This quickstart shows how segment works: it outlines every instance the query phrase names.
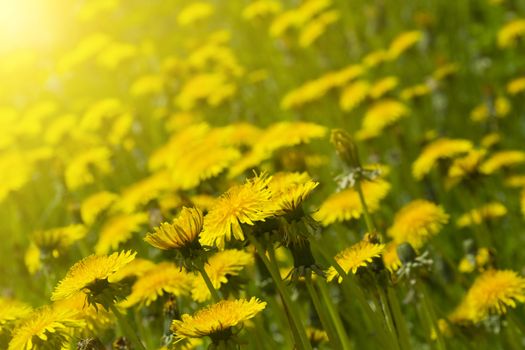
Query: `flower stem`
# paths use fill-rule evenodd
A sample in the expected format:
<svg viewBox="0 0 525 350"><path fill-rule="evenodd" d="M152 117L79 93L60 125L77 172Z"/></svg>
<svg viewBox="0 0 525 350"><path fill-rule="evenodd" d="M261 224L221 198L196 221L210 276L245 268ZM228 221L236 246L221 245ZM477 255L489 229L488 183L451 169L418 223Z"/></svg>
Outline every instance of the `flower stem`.
<svg viewBox="0 0 525 350"><path fill-rule="evenodd" d="M270 273L280 294L284 304L288 312L287 313L291 326L297 331L293 334L297 336L296 343L299 350L312 350L311 345L307 338L305 330L300 318L296 305L292 302L291 298L279 274L279 272L266 256L262 247L258 241L249 235L248 236L249 241L255 246L258 255Z"/></svg>
<svg viewBox="0 0 525 350"><path fill-rule="evenodd" d="M114 304L109 304L109 308L116 318L123 333L131 342L136 349L146 350L146 348L138 337L136 333L130 325L122 313L118 310Z"/></svg>
<svg viewBox="0 0 525 350"><path fill-rule="evenodd" d="M206 271L203 263L198 261L195 265L197 270L198 270L211 294L212 298L212 300L216 303L220 301L221 299L210 278Z"/></svg>
<svg viewBox="0 0 525 350"><path fill-rule="evenodd" d="M361 183L361 179L356 181L356 186L355 186L358 193L362 208L368 232L370 233L375 232L375 227L371 218L364 196Z"/></svg>

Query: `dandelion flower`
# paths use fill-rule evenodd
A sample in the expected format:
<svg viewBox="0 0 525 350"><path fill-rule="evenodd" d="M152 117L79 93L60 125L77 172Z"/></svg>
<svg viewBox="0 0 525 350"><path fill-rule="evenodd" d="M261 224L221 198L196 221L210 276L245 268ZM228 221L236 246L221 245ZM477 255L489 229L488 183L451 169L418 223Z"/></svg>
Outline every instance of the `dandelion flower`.
<svg viewBox="0 0 525 350"><path fill-rule="evenodd" d="M312 327L307 327L306 330L306 335L310 342L313 347L318 347L321 343L330 341L329 340L328 335L326 331Z"/></svg>
<svg viewBox="0 0 525 350"><path fill-rule="evenodd" d="M194 277L183 269L172 263L164 262L150 269L143 275L139 277L133 285L131 294L120 305L124 307L130 307L137 304L143 304L147 306L156 300L161 296L165 294L171 294L175 296L180 296L189 294Z"/></svg>
<svg viewBox="0 0 525 350"><path fill-rule="evenodd" d="M280 2L273 0L258 0L251 3L244 8L242 13L242 17L247 20L252 20L256 18L265 17L275 14L280 13L282 6Z"/></svg>
<svg viewBox="0 0 525 350"><path fill-rule="evenodd" d="M388 235L393 238L395 242L399 244L406 242L410 243L415 249L421 248L428 239L438 233L441 229L443 225L447 223L449 219L449 215L445 213L442 207L425 200L414 200L403 207L395 216L393 225L388 229Z"/></svg>
<svg viewBox="0 0 525 350"><path fill-rule="evenodd" d="M215 245L222 251L225 246L225 242L231 240L232 236L239 240L244 240L244 235L241 224L253 225L259 221L263 221L274 214L275 210L275 205L272 201L271 194L267 184L272 179L264 175L260 175L248 180L245 184L233 186L217 200L214 206L204 218L203 231L200 238L201 245L211 246Z"/></svg>
<svg viewBox="0 0 525 350"><path fill-rule="evenodd" d="M422 40L423 36L423 32L415 30L417 31L409 31L402 33L395 38L391 43L389 47L387 55L390 60L396 59L404 52Z"/></svg>
<svg viewBox="0 0 525 350"><path fill-rule="evenodd" d="M393 272L397 271L401 266L402 264L397 253L397 249L398 245L394 242L388 242L390 243L386 244L385 249L382 256L385 267L390 271Z"/></svg>
<svg viewBox="0 0 525 350"><path fill-rule="evenodd" d="M506 88L507 92L511 95L516 95L524 91L525 91L525 77L521 77L514 79L508 83Z"/></svg>
<svg viewBox="0 0 525 350"><path fill-rule="evenodd" d="M401 118L406 117L409 111L408 107L403 103L393 99L384 99L376 102L368 109L363 120L361 129L357 134L357 138L362 140L379 136L385 128L393 124Z"/></svg>
<svg viewBox="0 0 525 350"><path fill-rule="evenodd" d="M30 306L24 303L17 300L11 299L7 299L0 297L0 332L2 332L3 328L9 323L16 320L24 318L29 314L30 314L32 310Z"/></svg>
<svg viewBox="0 0 525 350"><path fill-rule="evenodd" d="M324 201L318 211L313 215L314 219L321 222L325 227L335 222L340 222L360 218L363 212L363 210L358 192L353 188L350 188L333 194ZM361 185L368 208L369 212L374 212L379 209L379 204L386 196L389 193L391 186L387 181L380 179L372 181L362 181Z"/></svg>
<svg viewBox="0 0 525 350"><path fill-rule="evenodd" d="M486 154L486 150L482 149L471 149L465 156L458 158L454 159L451 166L448 170L447 185L449 188L460 182L462 180L476 174L482 161Z"/></svg>
<svg viewBox="0 0 525 350"><path fill-rule="evenodd" d="M66 275L58 284L52 294L51 299L55 301L62 300L83 292L88 293L101 293L100 289L107 284L111 284L113 275L125 266L135 258L136 253L129 251L124 251L102 256L95 255L91 255L78 262L71 267Z"/></svg>
<svg viewBox="0 0 525 350"><path fill-rule="evenodd" d="M276 203L277 210L275 214L280 215L292 212L299 208L301 204L318 185L320 183L312 181L306 173L279 173L273 175L269 184L269 188L272 194L272 198Z"/></svg>
<svg viewBox="0 0 525 350"><path fill-rule="evenodd" d="M370 88L370 83L365 80L358 80L345 87L341 93L339 103L340 106L343 111L351 111L361 103L368 95Z"/></svg>
<svg viewBox="0 0 525 350"><path fill-rule="evenodd" d="M82 219L85 224L90 225L94 222L98 215L107 209L118 199L118 195L107 191L101 191L90 196L82 202L80 210Z"/></svg>
<svg viewBox="0 0 525 350"><path fill-rule="evenodd" d="M525 152L521 151L513 150L507 151L502 151L494 153L491 157L486 160L480 167L480 171L485 174L492 174L501 169L515 166L520 164L525 163Z"/></svg>
<svg viewBox="0 0 525 350"><path fill-rule="evenodd" d="M204 266L206 273L209 277L213 285L216 290L220 289L221 285L228 283L229 276L236 276L247 266L253 264L254 259L252 254L248 252L240 250L231 249L218 252L209 258L206 265ZM200 275L193 280L192 291L191 291L193 299L198 302L205 302L211 298L211 294L204 280Z"/></svg>
<svg viewBox="0 0 525 350"><path fill-rule="evenodd" d="M514 46L518 38L525 34L525 19L515 19L506 24L499 30L498 35L497 41L499 46L503 48Z"/></svg>
<svg viewBox="0 0 525 350"><path fill-rule="evenodd" d="M201 338L205 336L209 336L213 342L219 342L224 339L225 335L231 334L231 328L236 326L254 317L266 307L266 302L262 302L253 296L250 300L243 299L231 300L224 300L196 312L193 316L186 314L182 315L181 320L174 320L171 328L177 339L196 338Z"/></svg>
<svg viewBox="0 0 525 350"><path fill-rule="evenodd" d="M370 264L374 258L380 257L385 248L385 244L379 244L373 243L367 240L363 240L347 248L336 255L335 260L347 274L351 271L354 275L360 267L364 267ZM337 277L340 284L343 280L343 276L340 276L336 269L332 266L327 271L327 280L330 281Z"/></svg>
<svg viewBox="0 0 525 350"><path fill-rule="evenodd" d="M376 82L371 86L369 94L372 99L377 99L381 97L388 92L394 89L398 86L399 82L398 78L394 76L389 76L379 80Z"/></svg>
<svg viewBox="0 0 525 350"><path fill-rule="evenodd" d="M423 150L419 156L414 162L412 166L412 174L417 180L421 180L424 176L428 174L437 162L439 160L453 158L467 152L473 148L471 141L460 139L456 139L440 138L427 145Z"/></svg>
<svg viewBox="0 0 525 350"><path fill-rule="evenodd" d="M458 227L465 227L469 226L478 225L485 221L502 217L506 215L507 211L506 207L502 204L498 202L492 202L482 206L478 208L473 209L459 217L456 223Z"/></svg>
<svg viewBox="0 0 525 350"><path fill-rule="evenodd" d="M206 18L212 15L214 11L214 7L210 4L206 2L195 2L188 5L181 10L177 17L177 23L182 26L188 26Z"/></svg>
<svg viewBox="0 0 525 350"><path fill-rule="evenodd" d="M61 349L68 344L70 337L70 330L84 326L84 322L78 319L77 311L65 308L43 307L30 314L19 326L14 329L12 338L9 343L8 350L28 350Z"/></svg>
<svg viewBox="0 0 525 350"><path fill-rule="evenodd" d="M131 238L132 234L140 231L141 227L149 222L149 216L145 213L137 213L133 214L121 214L113 217L108 220L101 229L99 239L95 247L96 254L106 254L112 250L116 250L120 244L126 242Z"/></svg>

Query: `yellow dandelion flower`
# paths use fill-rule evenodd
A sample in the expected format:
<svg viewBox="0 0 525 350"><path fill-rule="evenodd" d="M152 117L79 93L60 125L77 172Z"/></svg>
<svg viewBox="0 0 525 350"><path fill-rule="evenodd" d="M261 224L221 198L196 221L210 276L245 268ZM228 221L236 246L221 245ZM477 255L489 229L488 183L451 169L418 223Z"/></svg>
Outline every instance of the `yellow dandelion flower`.
<svg viewBox="0 0 525 350"><path fill-rule="evenodd" d="M449 215L445 213L442 207L425 200L414 200L406 205L396 213L393 225L388 229L387 233L396 243L400 244L406 242L410 243L415 249L421 248L429 238L439 233L443 225L447 223L449 219Z"/></svg>
<svg viewBox="0 0 525 350"><path fill-rule="evenodd" d="M276 214L281 215L288 212L292 212L301 206L301 204L318 185L319 183L311 180L308 174L304 173L278 173L273 175L269 185L273 200L276 204Z"/></svg>
<svg viewBox="0 0 525 350"><path fill-rule="evenodd" d="M272 125L262 133L257 143L256 147L258 150L271 152L283 147L289 147L304 143L308 143L313 139L322 138L326 135L327 131L326 127L314 123L304 122L279 122Z"/></svg>
<svg viewBox="0 0 525 350"><path fill-rule="evenodd" d="M136 258L121 268L116 272L112 275L111 282L118 282L131 277L139 277L143 275L156 266L155 263L149 260L140 258Z"/></svg>
<svg viewBox="0 0 525 350"><path fill-rule="evenodd" d="M473 209L466 213L462 215L457 219L456 223L458 227L465 227L469 226L478 225L487 220L491 220L499 218L506 215L507 211L506 207L502 204L498 202L492 202L482 206L478 208Z"/></svg>
<svg viewBox="0 0 525 350"><path fill-rule="evenodd" d="M206 2L193 2L182 9L179 13L177 17L177 23L181 26L186 26L191 25L199 21L207 18L211 16L214 11L214 7L210 4Z"/></svg>
<svg viewBox="0 0 525 350"><path fill-rule="evenodd" d="M278 13L281 11L282 7L281 3L277 1L273 0L258 0L251 3L244 8L242 13L242 17L247 20L252 20L256 18L267 17Z"/></svg>
<svg viewBox="0 0 525 350"><path fill-rule="evenodd" d="M525 175L512 175L505 179L505 186L511 187L514 188L525 188Z"/></svg>
<svg viewBox="0 0 525 350"><path fill-rule="evenodd" d="M495 270L491 269L484 272L476 279L468 291L463 302L465 306L467 319L476 323L481 321L492 314L505 314L508 308L515 308L517 304L525 302L525 278L519 276L516 272L509 270Z"/></svg>
<svg viewBox="0 0 525 350"><path fill-rule="evenodd" d="M245 251L231 249L218 252L209 258L207 263L204 268L212 283L215 289L220 289L221 285L228 283L229 276L236 276L247 266L253 264L254 259L253 254ZM193 300L200 302L204 302L211 299L211 294L204 280L201 276L197 276L193 281L191 292Z"/></svg>
<svg viewBox="0 0 525 350"><path fill-rule="evenodd" d="M402 33L395 38L394 38L389 47L387 57L391 60L397 59L400 55L413 46L422 40L423 36L423 32L415 30L417 31L410 31Z"/></svg>
<svg viewBox="0 0 525 350"><path fill-rule="evenodd" d="M341 222L353 219L357 219L363 214L363 209L357 191L353 187L334 194L333 194L325 200L318 211L313 215L314 219L321 222L325 227L335 222ZM386 196L389 193L391 186L387 181L380 179L373 181L363 181L361 185L368 209L372 213L379 209L379 204Z"/></svg>
<svg viewBox="0 0 525 350"><path fill-rule="evenodd" d="M364 267L368 265L372 262L374 258L380 257L385 248L385 244L379 244L373 243L367 240L363 240L347 248L335 256L336 261L346 273L351 272L355 274L360 267ZM328 282L337 277L339 283L342 283L343 279L332 265L326 272Z"/></svg>
<svg viewBox="0 0 525 350"><path fill-rule="evenodd" d="M130 214L138 210L143 206L148 204L152 200L157 199L163 192L173 188L169 173L166 171L159 171L130 185L122 190L120 200L115 204L115 208L126 213Z"/></svg>
<svg viewBox="0 0 525 350"><path fill-rule="evenodd" d="M180 296L189 294L193 281L195 277L180 267L172 263L164 262L150 269L143 275L139 277L133 285L131 294L120 305L127 308L139 304L148 306L164 294L172 294L176 296Z"/></svg>
<svg viewBox="0 0 525 350"><path fill-rule="evenodd" d="M96 254L106 254L112 250L116 250L120 244L129 240L133 234L139 232L143 226L149 222L149 216L145 213L137 213L133 214L120 214L110 218L108 220L101 229L98 241L95 246L95 250Z"/></svg>
<svg viewBox="0 0 525 350"><path fill-rule="evenodd" d="M133 96L144 96L158 94L162 93L165 83L162 75L156 74L148 74L138 77L132 84L130 88L130 94Z"/></svg>
<svg viewBox="0 0 525 350"><path fill-rule="evenodd" d="M507 91L510 95L516 95L524 91L525 91L525 77L521 77L514 79L508 83L506 87Z"/></svg>
<svg viewBox="0 0 525 350"><path fill-rule="evenodd" d="M494 103L493 110L490 109L486 102L479 105L472 110L470 115L470 119L475 122L485 122L492 114L498 118L503 118L507 116L510 112L511 108L510 102L507 98L499 96L495 99L493 103Z"/></svg>
<svg viewBox="0 0 525 350"><path fill-rule="evenodd" d="M274 214L275 210L275 206L272 202L271 193L268 187L268 183L272 179L264 175L260 175L248 180L245 184L233 186L225 193L218 198L214 206L204 218L203 231L200 238L200 243L207 246L211 246L216 245L219 249L223 250L225 246L225 242L231 240L232 236L239 240L244 240L244 235L240 224L254 225L256 221L263 221L268 217Z"/></svg>
<svg viewBox="0 0 525 350"><path fill-rule="evenodd" d="M368 54L364 57L362 61L365 67L370 68L374 67L387 60L388 58L388 52L384 50L377 50Z"/></svg>
<svg viewBox="0 0 525 350"><path fill-rule="evenodd" d="M521 164L525 162L525 152L516 150L509 150L507 151L500 151L495 153L484 162L482 164L480 167L480 171L485 174L492 174L501 169L515 166Z"/></svg>
<svg viewBox="0 0 525 350"><path fill-rule="evenodd" d="M485 135L482 139L481 142L480 141L482 147L488 149L492 148L494 145L498 144L501 140L501 135L498 133L494 133L496 132Z"/></svg>
<svg viewBox="0 0 525 350"><path fill-rule="evenodd" d="M345 87L341 93L339 101L339 105L343 111L351 111L356 107L368 96L370 88L370 83L365 80L358 80Z"/></svg>
<svg viewBox="0 0 525 350"><path fill-rule="evenodd" d="M328 11L321 14L316 18L311 21L305 26L301 29L299 40L299 45L302 47L308 47L312 45L316 40L324 34L328 26L338 21L340 17L339 11L331 10L333 11Z"/></svg>
<svg viewBox="0 0 525 350"><path fill-rule="evenodd" d="M0 333L7 324L16 320L24 318L31 313L32 309L30 306L20 301L12 299L7 299L0 297Z"/></svg>
<svg viewBox="0 0 525 350"><path fill-rule="evenodd" d="M403 103L393 99L384 99L376 102L368 109L362 122L361 130L357 132L357 139L367 139L379 136L385 128L393 124L401 118L408 116L409 111L408 107Z"/></svg>
<svg viewBox="0 0 525 350"><path fill-rule="evenodd" d="M76 157L69 162L65 170L65 179L68 189L75 190L85 185L93 183L95 179L92 169L96 169L97 173L106 174L112 170L112 166L110 162L111 152L107 147L96 147L76 155Z"/></svg>
<svg viewBox="0 0 525 350"><path fill-rule="evenodd" d="M377 81L371 86L369 94L372 99L377 99L381 97L388 92L396 88L399 84L399 80L397 77L393 76L388 76Z"/></svg>
<svg viewBox="0 0 525 350"><path fill-rule="evenodd" d="M82 320L85 324L80 335L92 335L114 326L115 322L113 315L109 312L105 310L100 310L91 305L86 305L85 295L80 294L75 295L75 296L53 303L53 307L59 309L64 309L76 311L78 319Z"/></svg>
<svg viewBox="0 0 525 350"><path fill-rule="evenodd" d="M187 314L183 314L181 320L174 320L171 328L177 339L196 338L201 338L205 336L210 336L214 341L215 335L219 337L232 328L254 317L266 307L266 302L262 302L253 296L250 300L243 299L231 300L224 300L212 305L198 311L192 316Z"/></svg>
<svg viewBox="0 0 525 350"><path fill-rule="evenodd" d="M460 66L456 63L447 63L442 65L438 68L432 73L432 76L435 80L440 81L454 74L459 71Z"/></svg>
<svg viewBox="0 0 525 350"><path fill-rule="evenodd" d="M455 158L448 170L447 185L448 189L458 183L463 179L469 177L477 172L482 161L486 154L486 150L482 149L472 149L464 156L459 158Z"/></svg>
<svg viewBox="0 0 525 350"><path fill-rule="evenodd" d="M173 220L172 223L164 222L159 227L155 227L154 233L148 233L144 239L148 243L157 248L165 250L180 249L192 244L196 239L203 227L203 215L200 209L183 207L178 217Z"/></svg>
<svg viewBox="0 0 525 350"><path fill-rule="evenodd" d="M397 249L398 245L394 242L388 242L390 243L386 244L385 249L382 256L385 267L390 271L393 272L397 271L401 266L402 264L397 253Z"/></svg>
<svg viewBox="0 0 525 350"><path fill-rule="evenodd" d="M411 86L402 90L400 94L401 99L405 101L413 100L413 99L427 95L431 93L433 89L427 84L416 84L418 85Z"/></svg>
<svg viewBox="0 0 525 350"><path fill-rule="evenodd" d="M82 219L85 224L90 225L94 222L98 215L109 208L118 198L118 195L107 191L101 191L90 196L83 201L80 208L81 214Z"/></svg>
<svg viewBox="0 0 525 350"><path fill-rule="evenodd" d="M311 344L315 347L324 342L327 342L329 339L326 331L312 327L306 327L306 333L307 337Z"/></svg>
<svg viewBox="0 0 525 350"><path fill-rule="evenodd" d="M77 311L65 308L44 307L31 313L19 326L14 329L11 341L9 343L8 350L23 350L56 349L63 349L69 342L71 336L70 332L72 329L79 328L84 326L84 322L78 319Z"/></svg>
<svg viewBox="0 0 525 350"><path fill-rule="evenodd" d="M473 148L471 141L460 139L455 139L441 138L432 142L425 147L419 156L414 162L412 166L412 174L417 180L421 180L424 176L428 174L437 162L439 160L453 158L467 152Z"/></svg>
<svg viewBox="0 0 525 350"><path fill-rule="evenodd" d="M52 294L51 300L62 300L88 290L101 281L112 282L112 276L135 258L136 253L129 251L124 251L102 256L91 255L78 262L71 267L66 275L58 284Z"/></svg>
<svg viewBox="0 0 525 350"><path fill-rule="evenodd" d="M62 227L59 227L47 230L41 230L34 232L31 238L34 243L41 250L49 252L53 257L57 257L61 252L79 240L85 237L87 233L87 228L81 224L75 224Z"/></svg>
<svg viewBox="0 0 525 350"><path fill-rule="evenodd" d="M525 33L525 19L516 19L511 21L506 24L499 30L498 35L497 41L499 46L503 48L514 46L516 43L518 38L523 36Z"/></svg>

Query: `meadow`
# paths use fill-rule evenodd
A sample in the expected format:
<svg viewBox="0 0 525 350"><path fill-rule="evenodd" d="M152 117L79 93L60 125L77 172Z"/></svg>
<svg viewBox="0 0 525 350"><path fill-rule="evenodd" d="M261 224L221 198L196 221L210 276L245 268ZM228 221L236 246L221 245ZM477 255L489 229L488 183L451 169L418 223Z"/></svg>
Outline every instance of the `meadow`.
<svg viewBox="0 0 525 350"><path fill-rule="evenodd" d="M525 115L525 2L513 0L448 1L322 0L231 0L227 1L139 0L24 0L0 3L0 339L0 350L280 349L320 350L525 349Z"/></svg>

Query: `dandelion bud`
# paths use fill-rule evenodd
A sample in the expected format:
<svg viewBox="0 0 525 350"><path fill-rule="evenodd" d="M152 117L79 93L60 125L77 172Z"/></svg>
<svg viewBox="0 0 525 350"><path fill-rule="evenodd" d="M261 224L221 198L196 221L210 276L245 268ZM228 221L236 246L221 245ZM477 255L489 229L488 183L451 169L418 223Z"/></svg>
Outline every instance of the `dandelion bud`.
<svg viewBox="0 0 525 350"><path fill-rule="evenodd" d="M406 242L404 242L399 245L396 250L399 258L403 264L406 264L411 262L414 261L417 255L416 252L410 243Z"/></svg>
<svg viewBox="0 0 525 350"><path fill-rule="evenodd" d="M345 131L341 129L333 129L331 135L331 143L333 143L336 149L337 154L343 161L346 164L352 168L359 168L361 167L359 159L357 147L354 141L350 135Z"/></svg>

